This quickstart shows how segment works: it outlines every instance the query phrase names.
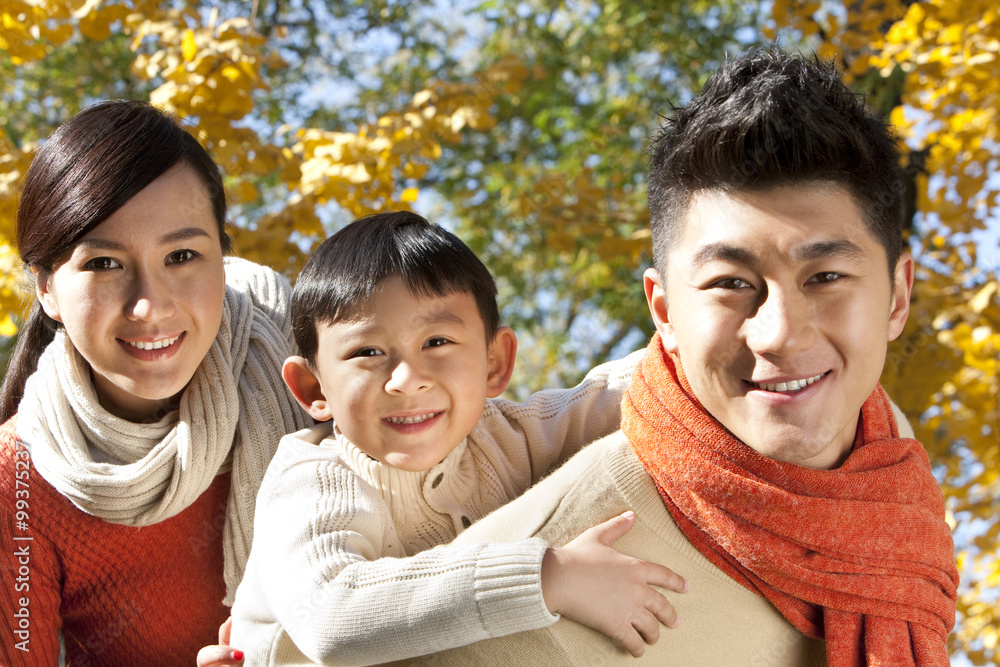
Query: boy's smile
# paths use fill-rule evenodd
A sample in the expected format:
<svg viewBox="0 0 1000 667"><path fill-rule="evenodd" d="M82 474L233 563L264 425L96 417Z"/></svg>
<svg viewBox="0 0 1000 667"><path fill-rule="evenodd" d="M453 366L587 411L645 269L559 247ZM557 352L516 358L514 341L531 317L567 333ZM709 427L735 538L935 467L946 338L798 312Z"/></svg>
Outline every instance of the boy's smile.
<svg viewBox="0 0 1000 667"><path fill-rule="evenodd" d="M377 461L407 471L428 470L442 460L463 441L481 417L487 397L499 396L505 386L507 373L498 383L497 344L513 339L513 331L503 326L491 346L487 344L485 328L473 295L455 291L442 296L414 295L398 276L387 278L373 297L358 305L347 319L318 327L318 348L314 372L322 391L321 400L312 401L310 413L319 418L331 418L347 439Z"/></svg>
<svg viewBox="0 0 1000 667"><path fill-rule="evenodd" d="M666 347L678 353L690 385L705 408L741 441L769 458L822 469L838 466L853 444L860 407L876 385L884 363L887 342L899 334L907 317L913 262L907 253L901 257L891 286L885 252L866 227L852 197L840 187L814 182L750 193L726 194L702 191L693 198L682 233L669 252L665 282L652 270L646 273L647 298Z"/></svg>

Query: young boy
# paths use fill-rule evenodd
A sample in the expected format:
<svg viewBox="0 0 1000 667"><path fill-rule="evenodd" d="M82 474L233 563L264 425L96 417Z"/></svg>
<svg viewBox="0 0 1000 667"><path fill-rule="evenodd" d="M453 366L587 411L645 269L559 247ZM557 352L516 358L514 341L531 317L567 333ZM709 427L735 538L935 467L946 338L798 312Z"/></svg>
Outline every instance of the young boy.
<svg viewBox="0 0 1000 667"><path fill-rule="evenodd" d="M667 568L620 555L610 545L630 528L635 517L629 512L589 530L563 548L551 549L538 539L454 548L446 544L473 522L516 497L554 466L589 442L618 428L620 400L637 357L596 368L576 389L538 393L522 404L494 399L508 384L516 351L514 331L499 325L495 284L487 269L458 238L413 213L399 212L362 218L331 237L317 250L296 281L291 317L300 355L287 359L282 376L299 403L322 424L283 438L258 494L253 549L234 604L232 645L246 651L246 664L368 664L406 658L554 623L560 613L602 631L637 656L659 636L659 623L676 624L673 608L651 584L682 592L687 584Z"/></svg>

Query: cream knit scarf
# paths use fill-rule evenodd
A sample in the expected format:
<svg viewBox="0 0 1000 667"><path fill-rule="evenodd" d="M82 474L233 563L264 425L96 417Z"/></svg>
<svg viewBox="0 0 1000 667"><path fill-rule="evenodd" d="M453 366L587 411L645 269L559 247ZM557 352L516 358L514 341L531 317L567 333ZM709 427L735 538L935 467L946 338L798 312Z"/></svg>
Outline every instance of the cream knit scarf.
<svg viewBox="0 0 1000 667"><path fill-rule="evenodd" d="M311 423L287 393L279 371L289 351L288 284L271 271L240 259L227 261L227 279L222 322L218 336L181 397L180 406L152 423L135 423L111 415L99 405L86 362L61 330L43 353L36 372L28 381L18 413L18 434L29 449L36 469L50 484L83 511L111 522L132 526L149 526L180 513L199 497L218 474L231 466L232 474L224 533L226 604L230 605L243 573L251 545L256 491L281 436ZM91 445L99 451L114 462L95 461Z"/></svg>

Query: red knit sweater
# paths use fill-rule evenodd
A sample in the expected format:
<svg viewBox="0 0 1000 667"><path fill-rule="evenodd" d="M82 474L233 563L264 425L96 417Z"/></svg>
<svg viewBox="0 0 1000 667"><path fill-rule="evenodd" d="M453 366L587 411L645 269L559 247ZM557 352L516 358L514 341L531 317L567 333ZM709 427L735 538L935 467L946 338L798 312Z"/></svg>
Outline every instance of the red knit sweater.
<svg viewBox="0 0 1000 667"><path fill-rule="evenodd" d="M230 475L219 475L197 501L179 514L155 525L137 528L111 523L81 512L39 475L16 436L15 417L0 427L0 569L3 573L0 594L0 653L3 665L57 665L59 652L58 635L61 629L66 647L66 664L75 667L130 665L193 665L200 647L216 643L218 628L230 612L221 602L224 596L222 537Z"/></svg>

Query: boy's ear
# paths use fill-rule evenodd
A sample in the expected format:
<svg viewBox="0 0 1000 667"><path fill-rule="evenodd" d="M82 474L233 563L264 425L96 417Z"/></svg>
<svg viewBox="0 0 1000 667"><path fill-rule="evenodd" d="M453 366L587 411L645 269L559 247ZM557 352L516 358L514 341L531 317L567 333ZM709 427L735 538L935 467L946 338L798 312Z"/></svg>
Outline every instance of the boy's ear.
<svg viewBox="0 0 1000 667"><path fill-rule="evenodd" d="M488 354L487 396L491 398L497 397L506 389L513 371L517 347L517 340L514 332L509 326L503 326L498 329L490 346Z"/></svg>
<svg viewBox="0 0 1000 667"><path fill-rule="evenodd" d="M318 421L325 421L332 418L332 414L318 378L307 360L300 356L290 356L284 363L282 369L282 376L285 383L296 400L305 410L308 414Z"/></svg>
<svg viewBox="0 0 1000 667"><path fill-rule="evenodd" d="M672 352L676 352L677 346L675 333L669 318L664 286L658 273L655 268L648 268L643 275L643 284L648 306L656 329L660 334L665 349Z"/></svg>

